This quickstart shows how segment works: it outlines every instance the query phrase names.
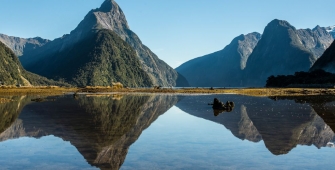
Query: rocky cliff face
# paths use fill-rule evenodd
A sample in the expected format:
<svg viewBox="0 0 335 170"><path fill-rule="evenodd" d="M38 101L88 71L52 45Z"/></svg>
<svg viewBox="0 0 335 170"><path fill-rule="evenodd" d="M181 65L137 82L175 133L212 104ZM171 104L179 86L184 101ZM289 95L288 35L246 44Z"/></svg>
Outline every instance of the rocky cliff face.
<svg viewBox="0 0 335 170"><path fill-rule="evenodd" d="M172 86L177 86L176 82L178 77L178 73L155 55L149 48L144 45L136 34L130 30L124 13L114 0L105 0L101 7L91 11L87 14L82 22L69 34L55 40L29 54L25 53L20 59L24 67L28 70L33 70L35 63L46 57L52 57L53 53L58 53L71 48L76 43L85 38L90 32L105 29L115 32L118 36L129 44L135 51L140 60L142 68L148 74L152 81L153 85ZM73 56L68 56L66 57L70 58Z"/></svg>
<svg viewBox="0 0 335 170"><path fill-rule="evenodd" d="M278 20L273 20L265 28L262 38L258 43L253 52L249 57L247 63L244 76L245 86L264 86L267 78L272 75L284 75L293 74L298 71L308 71L317 59L330 44L333 39L328 32L324 28L318 27L312 30L298 30L286 21Z"/></svg>
<svg viewBox="0 0 335 170"><path fill-rule="evenodd" d="M313 70L322 69L328 72L330 72L335 73L335 40L332 44L324 53L314 64L310 70L313 71Z"/></svg>
<svg viewBox="0 0 335 170"><path fill-rule="evenodd" d="M0 34L0 41L2 42L11 49L12 49L16 56L20 57L21 56L25 53L29 53L38 48L44 45L50 41L50 40L39 38L41 37L30 38L24 39L26 38L22 38Z"/></svg>
<svg viewBox="0 0 335 170"><path fill-rule="evenodd" d="M191 86L196 87L198 86L203 87L208 87L215 86L219 87L226 86L241 86L242 70L245 70L247 60L250 54L252 53L254 48L257 44L261 37L259 33L254 32L246 35L241 35L232 40L233 41L222 50L211 54L193 59L183 64L176 69L179 73L183 75L187 79Z"/></svg>

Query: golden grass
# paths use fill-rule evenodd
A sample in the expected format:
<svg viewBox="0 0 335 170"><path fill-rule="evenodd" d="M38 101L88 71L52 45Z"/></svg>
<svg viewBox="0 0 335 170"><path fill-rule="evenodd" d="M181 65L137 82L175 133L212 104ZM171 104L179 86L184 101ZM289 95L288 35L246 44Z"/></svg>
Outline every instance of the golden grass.
<svg viewBox="0 0 335 170"><path fill-rule="evenodd" d="M335 89L315 88L255 88L233 89L220 89L198 88L186 88L178 89L164 88L160 89L146 88L122 88L121 89L119 85L116 89L113 85L113 87L107 87L97 86L99 87L88 86L84 88L67 88L52 86L42 86L38 87L19 87L21 88L14 87L8 88L10 87L3 88L2 86L0 89L0 95L25 95L29 94L48 95L55 95L67 93L72 92L81 92L94 94L95 93L115 92L134 93L170 93L199 94L236 94L254 96L288 96L311 95L335 95ZM119 98L118 96L114 98Z"/></svg>
<svg viewBox="0 0 335 170"><path fill-rule="evenodd" d="M55 86L44 86L26 87L10 87L6 86L8 87L1 87L0 90L0 95L25 95L29 94L38 95L57 95L66 93L70 92L74 92L77 91L77 88L67 88Z"/></svg>
<svg viewBox="0 0 335 170"><path fill-rule="evenodd" d="M233 89L214 89L212 90L208 88L191 88L175 89L165 88L161 89L157 89L131 88L114 89L105 87L106 88L88 88L80 89L79 92L97 93L108 92L118 92L141 93L178 93L211 94L226 94L230 93L233 94L237 94L253 96L287 96L308 95L335 95L335 89L305 88L255 88Z"/></svg>

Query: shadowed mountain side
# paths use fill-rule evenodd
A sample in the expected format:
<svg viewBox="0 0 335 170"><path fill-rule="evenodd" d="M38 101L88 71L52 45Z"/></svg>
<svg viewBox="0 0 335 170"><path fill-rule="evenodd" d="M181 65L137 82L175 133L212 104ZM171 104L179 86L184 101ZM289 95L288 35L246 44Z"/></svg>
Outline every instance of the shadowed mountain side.
<svg viewBox="0 0 335 170"><path fill-rule="evenodd" d="M335 73L335 40L331 45L324 53L314 64L310 70L313 71L313 70L322 69L328 72Z"/></svg>
<svg viewBox="0 0 335 170"><path fill-rule="evenodd" d="M175 105L183 111L191 115L198 117L218 123L223 125L232 132L233 135L242 140L248 140L254 142L258 142L261 140L261 136L258 132L256 128L254 127L253 123L249 118L247 112L246 114L246 109L243 103L251 102L248 97L246 98L242 98L238 96L232 95L219 95L221 96L213 95L206 95L202 96L187 96L182 99ZM218 117L214 116L213 110L211 106L207 105L207 104L212 102L215 97L223 101L229 100L235 102L235 107L232 112L224 112L217 116Z"/></svg>
<svg viewBox="0 0 335 170"><path fill-rule="evenodd" d="M48 85L68 86L68 84L55 81L47 79L47 78L31 73L25 70L22 66L19 60L15 55L11 49L1 42L0 43L0 84L9 85L19 85L27 86Z"/></svg>
<svg viewBox="0 0 335 170"><path fill-rule="evenodd" d="M26 136L38 138L43 136L52 135L59 137L75 146L78 150L90 164L98 167L101 169L119 169L124 161L130 145L136 141L144 129L148 127L157 117L165 112L177 102L177 97L173 96L125 96L116 98L112 96L79 96L76 101L72 97L66 96L52 102L34 103L26 106L12 127L8 129L0 135L0 141Z"/></svg>
<svg viewBox="0 0 335 170"><path fill-rule="evenodd" d="M224 49L217 52L193 59L183 64L175 69L187 79L191 86L196 87L209 87L214 86L218 87L227 86L241 86L242 70L245 68L247 59L262 36L258 33L254 32L246 35L241 35L233 39L231 43L224 48Z"/></svg>
<svg viewBox="0 0 335 170"><path fill-rule="evenodd" d="M101 6L101 7L90 11L74 30L69 34L54 40L39 48L29 53L25 53L20 59L24 67L28 70L33 71L36 64L45 58L52 58L54 53L62 53L66 49L71 49L74 45L87 37L91 32L106 29L112 31L118 35L122 40L126 42L134 49L141 64L141 68L147 73L154 85L169 86L176 86L176 81L178 77L177 72L163 61L158 58L149 48L144 45L136 34L130 30L125 16L122 10L114 0L105 0ZM66 54L65 58L71 58L72 56ZM61 71L60 67L57 71Z"/></svg>

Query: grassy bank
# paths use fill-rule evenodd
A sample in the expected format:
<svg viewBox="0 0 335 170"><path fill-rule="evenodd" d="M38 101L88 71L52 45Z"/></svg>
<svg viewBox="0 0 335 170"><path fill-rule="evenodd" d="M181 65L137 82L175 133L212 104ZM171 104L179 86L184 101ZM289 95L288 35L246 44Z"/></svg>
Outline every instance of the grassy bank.
<svg viewBox="0 0 335 170"><path fill-rule="evenodd" d="M0 95L51 95L55 95L72 92L85 93L99 93L110 92L133 93L168 93L201 94L225 94L229 93L245 95L254 96L289 96L312 95L335 95L335 89L315 88L255 88L233 89L220 89L198 88L194 88L172 89L157 89L149 88L151 89L137 88L123 88L99 87L75 88L51 87L21 87L19 88L13 87L9 88L0 88Z"/></svg>
<svg viewBox="0 0 335 170"><path fill-rule="evenodd" d="M198 88L194 88L172 89L136 89L137 88L124 89L102 88L103 87L97 88L91 87L89 88L78 89L78 92L98 93L107 92L118 92L141 93L190 93L197 94L195 93L204 94L225 94L229 93L245 95L254 96L287 96L308 95L335 95L335 89L313 88L259 88L255 88L233 89L220 89Z"/></svg>
<svg viewBox="0 0 335 170"><path fill-rule="evenodd" d="M0 86L0 95L58 95L70 92L74 92L78 90L77 88L69 88L53 86L47 86L29 87L6 87L2 86L1 88Z"/></svg>

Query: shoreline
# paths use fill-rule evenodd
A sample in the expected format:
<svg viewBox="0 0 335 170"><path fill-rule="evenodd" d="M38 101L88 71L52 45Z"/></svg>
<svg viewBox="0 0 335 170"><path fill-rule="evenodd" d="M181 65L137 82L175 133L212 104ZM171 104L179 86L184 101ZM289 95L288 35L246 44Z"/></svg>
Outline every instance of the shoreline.
<svg viewBox="0 0 335 170"><path fill-rule="evenodd" d="M335 95L335 89L331 88L243 88L221 89L199 88L191 88L169 89L168 88L162 89L155 89L131 88L127 88L117 89L109 87L97 87L75 88L53 87L14 87L9 88L0 88L0 95L8 96L19 95L41 95L45 96L52 95L61 95L67 93L87 93L91 94L102 93L109 93L113 92L118 93L153 93L176 94L235 94L251 96L300 96L323 95Z"/></svg>

